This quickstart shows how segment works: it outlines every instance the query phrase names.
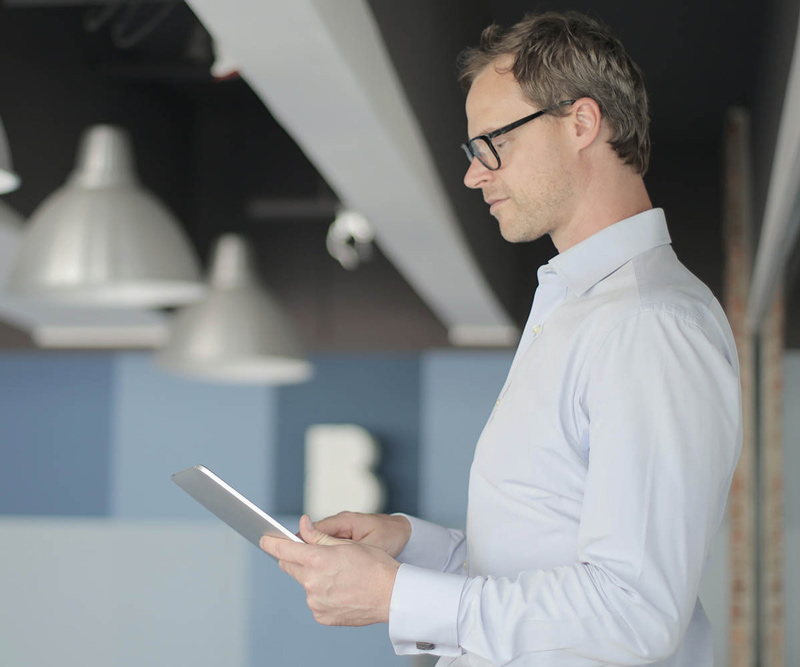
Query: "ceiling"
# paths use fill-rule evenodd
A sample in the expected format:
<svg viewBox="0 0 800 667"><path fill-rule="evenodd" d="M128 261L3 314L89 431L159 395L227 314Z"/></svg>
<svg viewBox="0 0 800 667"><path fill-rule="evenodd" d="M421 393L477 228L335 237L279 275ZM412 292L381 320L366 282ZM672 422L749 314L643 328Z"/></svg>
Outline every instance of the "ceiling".
<svg viewBox="0 0 800 667"><path fill-rule="evenodd" d="M120 14L92 30L110 4L54 0L6 0L0 9L0 111L23 187L3 199L26 216L68 176L81 129L95 122L115 122L128 128L135 143L139 176L180 218L205 263L214 239L226 230L242 233L255 243L264 280L293 317L302 338L312 350L409 350L452 345L454 325L490 325L501 331L524 323L536 283L536 269L556 252L549 240L519 246L504 243L479 194L465 189L461 181L466 164L458 146L464 137L463 95L455 80L455 57L491 20L510 25L529 10L582 10L610 24L645 73L652 109L652 166L645 180L655 205L665 208L678 257L722 297L722 143L725 112L734 105L752 109L756 221L763 209L788 66L799 2L756 3L616 0L532 3L513 0L376 0L327 4L313 0L291 3L233 0L219 6L241 15L217 19L211 0L144 3L121 32L135 30L163 11L168 15L132 48L118 48ZM339 90L353 84L349 100L363 94L359 111L377 134L362 133L345 123L355 112L334 103L296 106L322 92L308 89L301 64L304 53L326 53L324 39L314 47L308 24L287 23L299 5L319 10L332 34L341 36L344 71L330 72L318 82L320 89L336 75ZM338 201L361 204L378 229L377 248L372 260L348 272L327 254L324 240ZM344 6L374 27L386 64L348 61L347 44L364 42L364 31L347 36ZM243 78L216 81L210 76L211 41L197 15L231 56L241 58ZM259 49L284 40L285 59L277 52L254 64L245 39L230 39L230 31L244 20L265 36ZM0 346L30 346L23 325L7 319ZM384 139L401 157L379 162L371 152ZM789 316L789 343L800 346L800 324ZM373 178L367 194L353 183Z"/></svg>

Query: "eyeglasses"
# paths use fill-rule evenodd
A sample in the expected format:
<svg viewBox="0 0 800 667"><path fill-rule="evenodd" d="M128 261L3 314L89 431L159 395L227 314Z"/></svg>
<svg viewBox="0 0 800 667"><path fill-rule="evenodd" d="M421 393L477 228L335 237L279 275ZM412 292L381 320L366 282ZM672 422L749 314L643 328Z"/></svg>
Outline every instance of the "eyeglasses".
<svg viewBox="0 0 800 667"><path fill-rule="evenodd" d="M554 106L541 110L484 135L476 136L461 146L470 162L476 157L487 169L494 171L500 168L501 162L498 152L492 143L492 139L509 132L531 121L560 107L574 104L576 100L565 100Z"/></svg>

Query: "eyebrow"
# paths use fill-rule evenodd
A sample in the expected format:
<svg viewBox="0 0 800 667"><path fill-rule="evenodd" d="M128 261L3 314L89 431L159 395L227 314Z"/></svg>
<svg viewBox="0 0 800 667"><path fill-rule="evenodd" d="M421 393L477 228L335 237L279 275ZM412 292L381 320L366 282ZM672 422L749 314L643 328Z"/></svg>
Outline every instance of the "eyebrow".
<svg viewBox="0 0 800 667"><path fill-rule="evenodd" d="M490 128L472 135L467 135L467 139L471 139L477 137L484 136L488 135L497 130L505 126L505 124L501 124L497 125L493 125L488 127Z"/></svg>
<svg viewBox="0 0 800 667"><path fill-rule="evenodd" d="M508 123L502 123L502 122L490 125L488 127L484 126L483 130L473 135L467 134L467 139L469 140L473 138L488 135L514 121L513 120Z"/></svg>

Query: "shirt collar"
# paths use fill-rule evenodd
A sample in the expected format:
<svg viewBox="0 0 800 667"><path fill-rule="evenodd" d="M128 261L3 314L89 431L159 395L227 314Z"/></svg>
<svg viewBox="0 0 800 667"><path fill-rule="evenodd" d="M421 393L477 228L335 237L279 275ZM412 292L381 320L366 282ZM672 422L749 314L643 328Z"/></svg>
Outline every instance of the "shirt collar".
<svg viewBox="0 0 800 667"><path fill-rule="evenodd" d="M548 265L566 281L570 289L579 296L639 254L656 247L671 243L663 209L655 208L615 223L593 235L551 259Z"/></svg>

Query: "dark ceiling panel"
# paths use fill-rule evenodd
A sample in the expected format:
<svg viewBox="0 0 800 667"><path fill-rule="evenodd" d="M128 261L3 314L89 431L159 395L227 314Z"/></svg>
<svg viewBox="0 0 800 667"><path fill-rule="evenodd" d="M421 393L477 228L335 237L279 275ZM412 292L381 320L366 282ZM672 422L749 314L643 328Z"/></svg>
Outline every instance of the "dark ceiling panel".
<svg viewBox="0 0 800 667"><path fill-rule="evenodd" d="M7 200L26 215L63 180L71 168L80 129L94 122L118 122L129 128L134 138L141 179L179 215L204 259L215 237L226 231L239 231L254 239L263 272L278 297L287 305L312 349L403 348L446 344L444 329L380 252L372 263L352 273L345 272L323 249L327 217L254 219L247 214L250 202L283 198L331 201L335 195L243 81L215 83L205 74L211 53L189 8L180 4L157 29L132 50L114 47L110 24L90 35L83 28L89 8L0 8L0 108L25 185ZM783 91L800 0L770 0L766 3L675 0L612 0L534 3L517 0L368 0L472 252L503 305L519 324L526 318L536 281L536 269L556 252L549 240L513 246L504 242L479 193L468 191L462 183L466 163L458 146L465 136L464 99L456 81L455 58L464 46L475 44L482 28L493 20L508 26L531 10L583 10L609 24L644 70L652 105L653 164L645 180L655 205L666 209L675 248L684 263L722 297L721 143L724 112L733 105L754 108L756 213L762 210ZM789 338L800 346L800 333Z"/></svg>
<svg viewBox="0 0 800 667"><path fill-rule="evenodd" d="M85 29L87 16L92 17L97 7L0 8L0 109L23 186L6 200L26 216L46 197L64 182L73 165L79 135L86 126L102 122L120 124L131 132L140 179L177 214L206 263L213 241L224 232L239 232L252 239L269 287L287 307L310 350L413 349L448 345L445 329L378 250L372 262L347 273L325 250L325 235L333 217L256 219L247 216L250 201L280 198L335 201L332 191L243 80L215 82L208 74L209 53L198 47L197 28L205 32L187 6L180 4L144 41L127 50L113 45L113 20L91 33Z"/></svg>

